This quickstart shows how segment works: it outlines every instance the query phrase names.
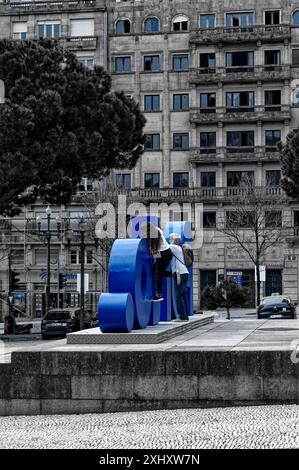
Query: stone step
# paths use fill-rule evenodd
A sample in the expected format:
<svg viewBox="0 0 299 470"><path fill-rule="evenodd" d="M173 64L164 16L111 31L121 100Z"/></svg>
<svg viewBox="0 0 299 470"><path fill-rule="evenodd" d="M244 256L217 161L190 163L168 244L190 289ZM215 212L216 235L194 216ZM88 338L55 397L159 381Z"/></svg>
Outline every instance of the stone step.
<svg viewBox="0 0 299 470"><path fill-rule="evenodd" d="M148 327L142 330L134 330L129 333L102 333L99 328L88 329L73 333L67 334L67 344L151 344L160 343L199 327L214 322L214 314L202 314L189 317L189 322L176 323L172 321L168 322L161 322L157 325Z"/></svg>

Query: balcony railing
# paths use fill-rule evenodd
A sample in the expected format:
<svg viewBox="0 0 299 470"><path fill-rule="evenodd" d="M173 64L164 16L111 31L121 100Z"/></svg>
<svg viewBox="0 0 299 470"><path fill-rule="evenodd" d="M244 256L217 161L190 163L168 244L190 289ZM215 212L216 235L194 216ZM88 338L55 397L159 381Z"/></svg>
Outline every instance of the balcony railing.
<svg viewBox="0 0 299 470"><path fill-rule="evenodd" d="M59 41L62 46L65 47L70 50L85 49L96 49L97 45L97 37L95 36L77 36L79 37L74 37L60 38Z"/></svg>
<svg viewBox="0 0 299 470"><path fill-rule="evenodd" d="M191 32L190 37L190 43L197 44L229 43L250 42L278 42L291 38L291 30L290 25L284 24L279 25L259 25L243 27L219 27L211 29L199 29Z"/></svg>
<svg viewBox="0 0 299 470"><path fill-rule="evenodd" d="M190 123L207 124L218 122L238 122L243 121L247 122L268 121L283 121L291 119L291 110L290 105L277 104L277 105L247 106L207 108L190 108Z"/></svg>
<svg viewBox="0 0 299 470"><path fill-rule="evenodd" d="M61 9L65 10L72 9L80 9L88 8L96 6L96 0L22 0L17 0L15 1L11 0L6 2L12 8L19 10L31 10L35 11L42 10L56 10Z"/></svg>
<svg viewBox="0 0 299 470"><path fill-rule="evenodd" d="M207 148L199 147L190 149L190 163L205 163L228 162L246 161L250 162L259 161L279 161L280 157L277 147L273 146L243 146L241 147L216 147Z"/></svg>
<svg viewBox="0 0 299 470"><path fill-rule="evenodd" d="M257 66L246 66L226 67L206 68L208 67L194 68L190 70L190 83L200 85L210 83L216 83L221 82L225 83L232 82L245 82L247 83L259 81L277 81L286 80L291 78L291 69L290 65L261 65Z"/></svg>
<svg viewBox="0 0 299 470"><path fill-rule="evenodd" d="M189 188L154 188L123 190L118 190L106 192L101 195L101 200L111 200L111 198L117 198L117 196L121 194L127 196L128 200L148 202L185 202L213 202L219 200L230 199L234 197L239 197L248 193L248 188L239 186L237 187L211 187ZM273 187L258 187L262 194L273 196L285 196L281 188L282 187L271 186Z"/></svg>

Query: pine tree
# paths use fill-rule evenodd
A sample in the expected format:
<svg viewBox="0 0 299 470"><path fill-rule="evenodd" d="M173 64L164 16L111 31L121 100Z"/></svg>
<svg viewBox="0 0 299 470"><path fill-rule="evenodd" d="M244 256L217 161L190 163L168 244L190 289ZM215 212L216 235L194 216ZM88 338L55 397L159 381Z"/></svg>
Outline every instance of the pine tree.
<svg viewBox="0 0 299 470"><path fill-rule="evenodd" d="M56 43L50 40L20 42L4 40L0 42L0 79L5 83L5 104L0 105L0 214L12 214L18 212L18 207L23 201L22 195L29 187L31 200L41 195L48 202L65 203L69 201L82 177L100 178L108 174L113 168L134 168L142 152L144 140L143 131L145 120L136 102L122 93L111 92L111 77L103 68L97 66L91 71L77 60L75 55L63 49Z"/></svg>

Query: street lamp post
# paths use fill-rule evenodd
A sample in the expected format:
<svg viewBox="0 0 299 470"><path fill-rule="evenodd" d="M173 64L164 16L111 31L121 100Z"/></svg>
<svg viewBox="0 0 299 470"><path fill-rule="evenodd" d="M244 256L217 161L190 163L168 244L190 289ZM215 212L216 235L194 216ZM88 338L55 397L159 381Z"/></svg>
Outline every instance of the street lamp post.
<svg viewBox="0 0 299 470"><path fill-rule="evenodd" d="M45 233L47 244L47 268L46 291L46 295L45 307L46 314L50 308L50 298L51 264L51 240L52 236L51 225L51 216L52 212L49 204L46 210L47 222L47 227ZM57 226L57 232L59 236L61 223L58 217L56 218ZM39 233L41 233L41 219L38 215L37 220Z"/></svg>
<svg viewBox="0 0 299 470"><path fill-rule="evenodd" d="M85 220L81 219L78 224L78 231L80 235L80 245L79 243L80 249L80 330L84 329L85 323L85 251L86 247L85 242L85 235L88 230L88 226ZM73 239L73 231L69 228L66 232L66 238L69 250ZM99 243L98 238L94 237L94 243L97 250Z"/></svg>
<svg viewBox="0 0 299 470"><path fill-rule="evenodd" d="M78 226L80 234L80 330L84 329L85 318L84 307L85 285L85 280L84 278L85 274L84 269L85 253L85 233L87 229L87 225L83 218L79 223Z"/></svg>

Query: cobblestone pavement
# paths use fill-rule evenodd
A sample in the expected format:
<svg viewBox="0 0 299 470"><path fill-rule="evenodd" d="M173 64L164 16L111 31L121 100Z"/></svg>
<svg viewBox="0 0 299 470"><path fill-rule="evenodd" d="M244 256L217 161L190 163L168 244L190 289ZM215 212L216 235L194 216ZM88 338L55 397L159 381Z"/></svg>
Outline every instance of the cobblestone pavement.
<svg viewBox="0 0 299 470"><path fill-rule="evenodd" d="M293 405L205 409L176 410L87 415L16 417L0 417L0 448L86 448L107 449L117 448L121 449L146 448L176 449L255 448L299 448L299 406Z"/></svg>

